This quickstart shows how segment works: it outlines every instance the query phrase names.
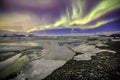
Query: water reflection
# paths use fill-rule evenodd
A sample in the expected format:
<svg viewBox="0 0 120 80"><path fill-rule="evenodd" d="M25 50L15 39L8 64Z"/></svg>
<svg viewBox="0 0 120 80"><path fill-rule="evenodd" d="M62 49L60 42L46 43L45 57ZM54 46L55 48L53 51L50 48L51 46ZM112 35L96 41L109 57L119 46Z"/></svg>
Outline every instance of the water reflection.
<svg viewBox="0 0 120 80"><path fill-rule="evenodd" d="M4 43L0 43L0 46L37 46L40 45L36 43L31 41L25 41L27 42L22 41L24 42L10 42Z"/></svg>

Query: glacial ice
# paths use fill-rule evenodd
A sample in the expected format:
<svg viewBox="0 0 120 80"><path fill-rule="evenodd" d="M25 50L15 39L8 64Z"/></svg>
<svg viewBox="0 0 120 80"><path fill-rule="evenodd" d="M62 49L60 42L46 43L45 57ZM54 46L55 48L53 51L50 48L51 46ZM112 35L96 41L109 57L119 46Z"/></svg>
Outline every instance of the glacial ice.
<svg viewBox="0 0 120 80"><path fill-rule="evenodd" d="M72 48L72 49L77 52L83 53L85 54L79 54L81 55L74 56L74 60L78 60L76 61L83 60L90 60L91 58L91 56L95 56L96 54L97 53L104 52L117 53L115 51L102 49L97 48L93 45L81 44L82 45Z"/></svg>
<svg viewBox="0 0 120 80"><path fill-rule="evenodd" d="M0 62L0 69L1 69L8 65L12 63L19 58L22 54L20 53L12 57L7 59L7 60Z"/></svg>
<svg viewBox="0 0 120 80"><path fill-rule="evenodd" d="M29 65L33 66L25 72L27 73L23 73L18 76L15 80L22 80L23 76L25 78L23 79L28 78L30 80L40 80L46 77L50 74L55 70L64 65L68 60L72 59L72 58L75 54L73 51L64 46L59 46L57 42L52 42L49 44L44 44L43 47L45 48L41 54L41 59L35 60L29 63L31 64Z"/></svg>
<svg viewBox="0 0 120 80"><path fill-rule="evenodd" d="M45 50L44 48L42 55L42 58L49 60L49 59L52 60L63 60L67 61L71 59L72 59L72 57L76 54L71 50L69 49L65 46L59 46L58 43L52 42L51 45L46 45L48 44L43 45L45 46Z"/></svg>
<svg viewBox="0 0 120 80"><path fill-rule="evenodd" d="M35 60L34 60L31 62L30 63L31 67L27 70L26 69L25 73L22 73L15 78L15 80L26 80L24 79L28 78L28 80L40 80L48 76L49 75L55 70L62 66L69 60L73 58L73 59L78 61L81 60L90 60L91 58L91 56L97 55L95 54L101 52L105 51L108 52L115 53L115 51L109 50L100 49L95 47L95 45L82 44L78 46L70 48L73 49L75 52L72 51L73 50L68 49L68 47L66 46L60 46L59 47L58 42L54 42L56 41L48 43L45 44L45 42L42 46L45 48L42 51L41 55L40 57L42 58ZM74 56L75 54L76 51L77 52L83 53L85 54L82 54ZM34 52L33 54L35 55Z"/></svg>

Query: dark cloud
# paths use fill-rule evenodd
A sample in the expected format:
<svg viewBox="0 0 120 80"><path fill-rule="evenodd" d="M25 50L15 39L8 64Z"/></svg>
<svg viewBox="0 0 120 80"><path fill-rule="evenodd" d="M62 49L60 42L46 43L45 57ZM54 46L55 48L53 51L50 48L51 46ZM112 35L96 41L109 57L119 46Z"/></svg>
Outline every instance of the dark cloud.
<svg viewBox="0 0 120 80"><path fill-rule="evenodd" d="M0 12L4 10L4 0L0 0Z"/></svg>

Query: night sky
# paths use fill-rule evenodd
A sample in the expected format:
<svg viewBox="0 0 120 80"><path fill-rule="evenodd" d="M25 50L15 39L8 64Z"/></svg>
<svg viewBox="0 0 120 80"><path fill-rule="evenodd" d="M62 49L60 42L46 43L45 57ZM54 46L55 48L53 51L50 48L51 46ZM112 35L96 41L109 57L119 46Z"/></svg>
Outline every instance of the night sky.
<svg viewBox="0 0 120 80"><path fill-rule="evenodd" d="M31 32L35 31L40 33L55 34L60 34L79 33L88 33L105 32L120 31L120 15L119 17L120 11L120 0L77 0L0 0L0 30L6 30L16 32Z"/></svg>

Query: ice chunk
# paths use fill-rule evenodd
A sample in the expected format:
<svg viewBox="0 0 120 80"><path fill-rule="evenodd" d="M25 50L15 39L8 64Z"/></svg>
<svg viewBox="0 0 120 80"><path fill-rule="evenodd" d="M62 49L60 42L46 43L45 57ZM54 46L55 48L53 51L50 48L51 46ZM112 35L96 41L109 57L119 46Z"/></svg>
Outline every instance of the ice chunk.
<svg viewBox="0 0 120 80"><path fill-rule="evenodd" d="M12 63L19 58L22 54L20 53L4 61L0 62L0 69L1 69L6 66Z"/></svg>
<svg viewBox="0 0 120 80"><path fill-rule="evenodd" d="M46 45L44 45L45 49L44 49L42 54L42 58L46 59L55 60L65 60L66 61L72 59L72 57L76 54L74 52L65 46L59 46L58 43L54 43L56 42L52 43L51 44L51 45L44 44Z"/></svg>
<svg viewBox="0 0 120 80"><path fill-rule="evenodd" d="M95 45L91 45L83 44L82 45L72 48L74 51L83 53L85 54L79 54L81 55L74 56L74 60L78 60L76 61L83 60L90 60L91 58L91 56L95 56L96 54L97 53L104 52L117 53L115 51L102 49L96 48Z"/></svg>
<svg viewBox="0 0 120 80"><path fill-rule="evenodd" d="M66 63L66 61L58 60L52 60L38 59L40 60L36 60L31 63L32 67L27 71L26 70L26 74L22 74L17 77L16 80L26 80L24 79L28 78L28 80L40 80L46 77L53 72L53 71L62 66Z"/></svg>

